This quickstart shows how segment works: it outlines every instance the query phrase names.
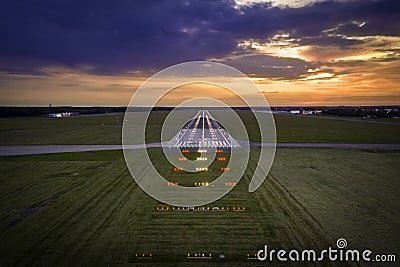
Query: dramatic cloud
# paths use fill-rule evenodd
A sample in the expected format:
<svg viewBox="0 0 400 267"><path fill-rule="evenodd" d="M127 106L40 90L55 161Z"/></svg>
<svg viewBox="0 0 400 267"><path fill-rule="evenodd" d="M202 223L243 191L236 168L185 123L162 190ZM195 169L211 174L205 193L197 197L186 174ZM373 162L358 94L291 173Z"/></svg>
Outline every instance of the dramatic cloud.
<svg viewBox="0 0 400 267"><path fill-rule="evenodd" d="M385 78L387 89L394 94L399 94L394 81L399 74L400 43L400 0L323 0L313 1L281 0L265 1L259 0L239 1L189 0L167 1L87 1L65 0L19 1L7 0L1 2L0 15L0 32L2 40L0 44L0 90L11 90L18 80L18 88L23 88L20 77L34 76L31 82L41 84L51 80L52 88L59 90L80 84L66 82L64 78L73 73L76 81L89 79L102 81L101 88L116 88L106 81L108 77L117 77L124 82L127 77L135 77L140 80L167 66L189 60L212 60L232 65L264 85L274 80L288 90L307 90L317 85L320 94L322 86L325 92L339 90L332 85L341 86L345 84L357 87L356 78L362 73L364 82L371 88L382 82L380 75ZM81 90L89 90L89 86L84 85ZM283 82L291 82L291 89Z"/></svg>
<svg viewBox="0 0 400 267"><path fill-rule="evenodd" d="M336 36L321 36L322 32L331 29L331 33L358 35L394 35L400 32L399 14L400 6L399 1L351 1L347 2L327 1L298 8L273 7L268 4L257 3L249 6L236 7L232 1L102 1L11 1L3 1L0 13L0 31L2 38L0 45L0 56L3 62L2 67L23 68L26 61L40 65L62 65L101 72L113 72L133 70L155 70L178 62L227 56L236 51L239 40L270 38L278 32L287 32L300 39L302 43L324 45L348 45L358 42ZM351 22L358 21L365 24L361 27Z"/></svg>
<svg viewBox="0 0 400 267"><path fill-rule="evenodd" d="M218 61L220 62L232 66L248 74L249 77L263 77L273 79L284 79L282 80L300 78L308 69L313 67L312 63L308 63L303 60L294 58L290 58L276 57L265 55L241 55L243 56L229 57Z"/></svg>

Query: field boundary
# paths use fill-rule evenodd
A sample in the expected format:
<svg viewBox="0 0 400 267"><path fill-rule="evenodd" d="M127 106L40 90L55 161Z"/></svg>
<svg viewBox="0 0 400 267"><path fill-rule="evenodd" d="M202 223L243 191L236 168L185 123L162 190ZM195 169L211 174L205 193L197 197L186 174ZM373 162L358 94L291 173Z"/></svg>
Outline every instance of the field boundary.
<svg viewBox="0 0 400 267"><path fill-rule="evenodd" d="M82 152L116 150L121 150L123 149L122 145L33 145L29 146L0 146L0 156L20 156L24 155L47 154L59 153ZM343 149L356 149L379 150L400 150L400 144L386 144L364 143L356 144L358 143L277 143L276 148L320 148ZM161 143L152 143L144 145L131 145L125 146L125 148L132 149L152 148L161 147ZM268 143L250 142L250 147L271 147L273 144Z"/></svg>

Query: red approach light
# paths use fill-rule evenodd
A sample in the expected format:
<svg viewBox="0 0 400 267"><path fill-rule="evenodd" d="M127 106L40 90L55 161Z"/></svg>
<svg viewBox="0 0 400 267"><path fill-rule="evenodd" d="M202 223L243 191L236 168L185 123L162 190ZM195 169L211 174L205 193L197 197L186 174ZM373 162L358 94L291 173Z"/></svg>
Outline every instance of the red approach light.
<svg viewBox="0 0 400 267"><path fill-rule="evenodd" d="M168 186L178 186L178 183L176 182L168 182Z"/></svg>
<svg viewBox="0 0 400 267"><path fill-rule="evenodd" d="M186 161L188 159L185 157L179 157L179 161Z"/></svg>
<svg viewBox="0 0 400 267"><path fill-rule="evenodd" d="M218 149L217 148L216 153L222 153L224 151L222 149Z"/></svg>
<svg viewBox="0 0 400 267"><path fill-rule="evenodd" d="M181 152L184 153L188 153L190 151L187 149L182 149Z"/></svg>
<svg viewBox="0 0 400 267"><path fill-rule="evenodd" d="M234 182L227 182L226 181L225 186L236 186L236 183Z"/></svg>
<svg viewBox="0 0 400 267"><path fill-rule="evenodd" d="M177 171L183 171L183 168L176 167L172 170Z"/></svg>
<svg viewBox="0 0 400 267"><path fill-rule="evenodd" d="M219 168L223 171L229 171L231 169L227 167L222 167L224 168Z"/></svg>
<svg viewBox="0 0 400 267"><path fill-rule="evenodd" d="M218 157L218 161L225 161L227 159L224 157Z"/></svg>

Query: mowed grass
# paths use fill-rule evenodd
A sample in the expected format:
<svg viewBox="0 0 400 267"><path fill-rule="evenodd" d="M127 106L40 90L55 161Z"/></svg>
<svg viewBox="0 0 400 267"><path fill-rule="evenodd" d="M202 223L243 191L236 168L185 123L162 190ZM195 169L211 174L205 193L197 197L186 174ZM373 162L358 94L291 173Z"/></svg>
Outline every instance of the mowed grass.
<svg viewBox="0 0 400 267"><path fill-rule="evenodd" d="M118 114L114 115L86 116L59 118L28 117L10 118L0 118L0 145L51 145L60 144L64 145L81 144L121 144L121 129L123 118L123 114Z"/></svg>
<svg viewBox="0 0 400 267"><path fill-rule="evenodd" d="M0 118L0 145L40 145L103 144L121 144L121 129L123 121L123 113L114 115L92 116L83 116L54 119L38 117L12 118ZM326 119L313 117L289 115L274 115L276 125L278 142L325 142L348 143L400 143L400 123L386 124L378 124L367 121L350 121ZM146 142L159 142L161 127L168 113L163 111L152 112L147 125ZM238 111L239 115L245 123L251 141L260 141L259 130L253 115L248 111Z"/></svg>
<svg viewBox="0 0 400 267"><path fill-rule="evenodd" d="M126 167L121 151L43 155L0 158L1 187L0 192L0 236L2 243L0 250L0 264L4 266L15 265L102 265L129 264L137 267L147 260L136 260L135 253L153 253L153 264L161 266L161 260L167 260L171 266L187 266L186 253L212 253L215 259L195 264L205 266L221 265L215 257L223 251L227 257L226 266L257 266L256 262L246 260L246 253L255 252L266 244L272 249L325 249L329 246L335 247L335 242L339 237L347 238L350 248L368 248L379 253L397 253L399 245L400 179L400 152L384 152L324 149L279 149L269 177L255 193L247 193L248 184L256 164L257 150L253 150L251 161L244 177L230 193L210 206L246 206L247 212L160 212L155 209L161 204L147 195L135 184ZM155 157L156 164L170 168L160 157ZM150 153L157 154L158 149L149 149Z"/></svg>
<svg viewBox="0 0 400 267"><path fill-rule="evenodd" d="M277 138L277 142L313 142L322 143L326 142L341 143L400 143L400 123L384 124L380 124L370 120L361 121L345 120L336 120L341 118L336 116L335 119L323 118L316 116L305 116L291 115L275 114L274 118L276 126ZM244 111L237 112L245 122L249 135L250 141L260 141L259 132L257 124L250 112Z"/></svg>

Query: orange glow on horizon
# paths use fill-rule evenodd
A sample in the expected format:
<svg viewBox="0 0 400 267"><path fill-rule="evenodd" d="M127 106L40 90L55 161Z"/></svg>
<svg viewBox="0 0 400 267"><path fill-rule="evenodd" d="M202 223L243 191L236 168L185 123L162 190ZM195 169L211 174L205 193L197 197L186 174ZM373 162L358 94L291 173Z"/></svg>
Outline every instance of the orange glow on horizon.
<svg viewBox="0 0 400 267"><path fill-rule="evenodd" d="M271 106L327 105L400 105L400 88L398 84L398 75L400 68L400 62L396 61L391 62L365 63L349 68L324 69L309 70L305 75L297 79L272 79L259 77L250 79L256 84L266 97ZM86 106L126 106L136 89L145 81L147 77L128 76L130 75L110 76L94 75L81 72L75 72L68 69L58 70L46 76L24 75L18 74L0 73L0 78L2 82L2 97L0 105L32 106L63 105ZM191 98L205 96L222 100L231 105L243 105L243 103L225 89L202 84L191 84L171 93L159 102L160 106L173 106Z"/></svg>

